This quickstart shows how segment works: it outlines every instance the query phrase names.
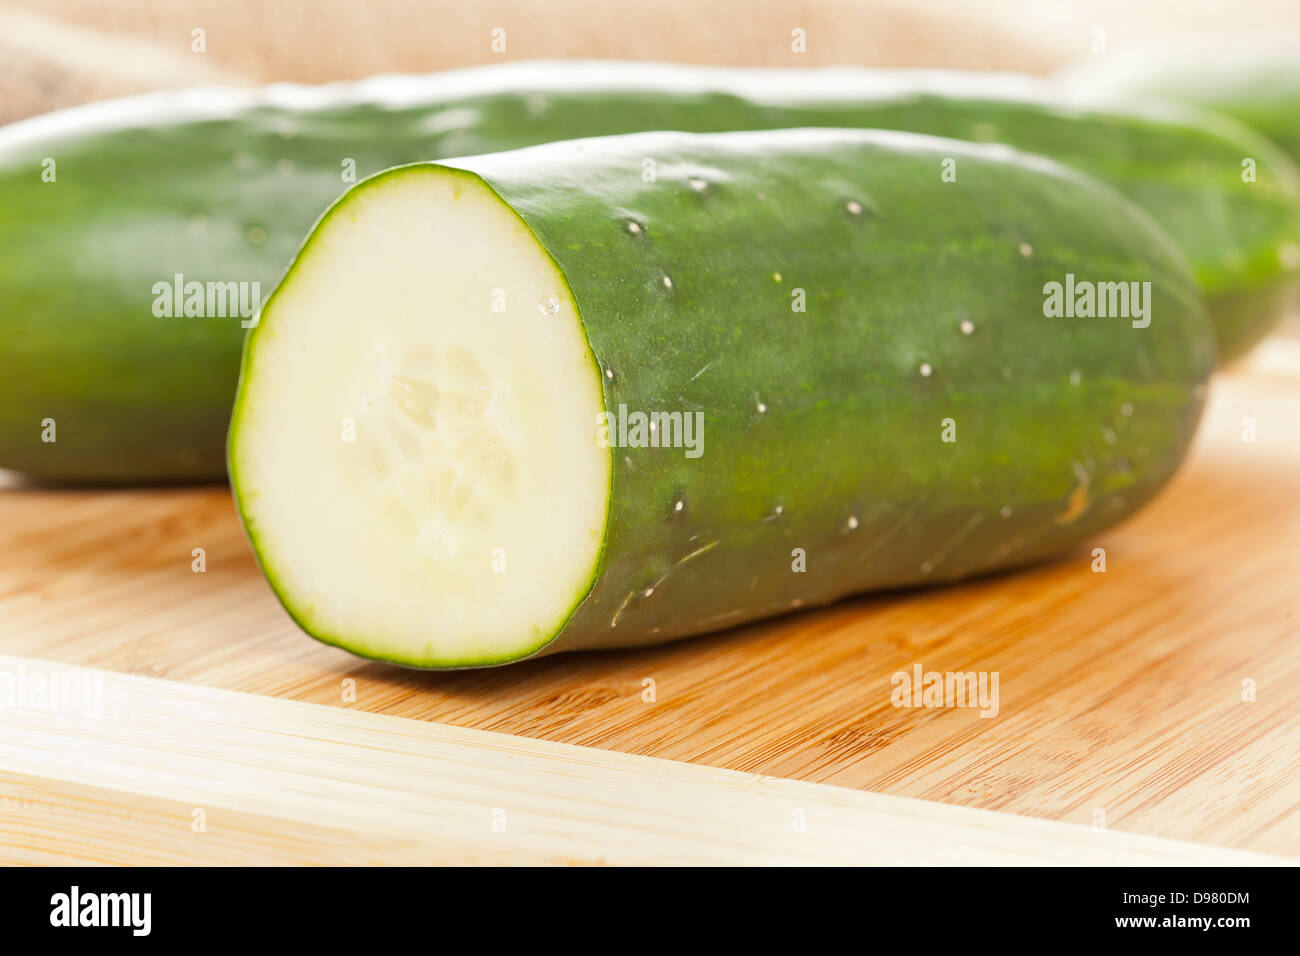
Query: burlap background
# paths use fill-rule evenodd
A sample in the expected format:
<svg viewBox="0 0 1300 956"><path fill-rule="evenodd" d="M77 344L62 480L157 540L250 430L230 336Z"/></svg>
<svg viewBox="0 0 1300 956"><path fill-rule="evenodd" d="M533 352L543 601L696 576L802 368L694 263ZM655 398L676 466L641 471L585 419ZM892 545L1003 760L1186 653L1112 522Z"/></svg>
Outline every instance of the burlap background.
<svg viewBox="0 0 1300 956"><path fill-rule="evenodd" d="M1094 29L1105 29L1109 50L1122 51L1173 37L1200 37L1216 43L1241 33L1298 32L1300 4L1297 0L1146 0L1100 0L1080 4L1043 0L609 0L0 0L0 122L57 108L144 90L215 82L257 83L275 80L318 82L385 72L425 71L511 59L556 56L599 57L778 66L854 63L887 66L942 66L1047 72L1073 58L1089 55ZM807 52L791 52L791 32L797 27L807 32ZM492 29L505 29L506 52L491 51ZM205 30L205 53L192 52L193 30Z"/></svg>

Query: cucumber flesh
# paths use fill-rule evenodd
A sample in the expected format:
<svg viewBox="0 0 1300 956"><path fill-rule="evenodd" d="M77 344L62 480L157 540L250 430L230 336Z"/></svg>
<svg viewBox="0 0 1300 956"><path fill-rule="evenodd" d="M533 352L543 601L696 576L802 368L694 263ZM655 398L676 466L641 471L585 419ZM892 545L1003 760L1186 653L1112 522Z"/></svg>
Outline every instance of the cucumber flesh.
<svg viewBox="0 0 1300 956"><path fill-rule="evenodd" d="M583 596L594 573L608 505L611 459L592 439L595 418L603 409L599 375L562 275L521 219L482 182L466 174L377 179L357 191L346 206L348 228L318 231L276 299L275 322L257 339L258 374L246 380L232 455L239 461L239 504L259 554L304 627L329 642L348 634L360 654L419 660L429 665L519 657L549 639ZM525 307L492 312L486 294L495 288Z"/></svg>

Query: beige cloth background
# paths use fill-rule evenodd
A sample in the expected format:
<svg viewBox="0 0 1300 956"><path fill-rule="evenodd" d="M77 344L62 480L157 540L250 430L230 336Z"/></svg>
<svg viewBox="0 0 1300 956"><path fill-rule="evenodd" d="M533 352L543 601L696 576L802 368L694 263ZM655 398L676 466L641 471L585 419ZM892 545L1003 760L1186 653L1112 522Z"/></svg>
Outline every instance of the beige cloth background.
<svg viewBox="0 0 1300 956"><path fill-rule="evenodd" d="M0 123L79 103L152 89L211 83L253 84L275 80L319 82L386 72L421 72L503 60L542 57L598 57L767 66L805 66L846 63L886 66L935 66L1048 72L1074 58L1090 56L1095 29L1104 29L1108 51L1122 52L1177 37L1221 44L1240 34L1300 33L1299 0L1098 0L1076 3L1047 0L521 0L0 0ZM792 30L806 31L806 53L791 51ZM505 29L506 51L491 51L493 29ZM192 52L193 30L205 30L205 53Z"/></svg>

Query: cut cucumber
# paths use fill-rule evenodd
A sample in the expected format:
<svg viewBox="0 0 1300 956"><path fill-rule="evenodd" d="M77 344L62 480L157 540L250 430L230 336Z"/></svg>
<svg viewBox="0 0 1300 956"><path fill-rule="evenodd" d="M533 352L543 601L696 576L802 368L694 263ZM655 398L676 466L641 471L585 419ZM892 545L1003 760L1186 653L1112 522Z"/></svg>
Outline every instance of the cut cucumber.
<svg viewBox="0 0 1300 956"><path fill-rule="evenodd" d="M1054 164L1005 149L904 134L801 130L707 135L652 133L573 142L388 171L351 189L318 223L248 339L230 438L230 466L237 502L262 567L283 604L309 634L360 654L424 668L487 665L560 650L633 645L668 640L872 589L948 580L1041 559L1128 515L1158 490L1183 456L1200 411L1214 346L1201 295L1182 257L1146 215L1111 190ZM1044 285L1070 273L1098 281L1150 281L1152 322L1045 317ZM703 443L637 442L624 426L635 413L703 417ZM955 157L962 172L956 184L941 178L942 160Z"/></svg>
<svg viewBox="0 0 1300 956"><path fill-rule="evenodd" d="M330 214L333 227L317 230L275 299L274 321L258 332L244 381L233 451L241 510L264 564L304 628L339 643L349 634L358 653L402 657L430 665L507 659L549 640L586 592L595 570L608 504L611 462L593 439L593 423L603 407L598 371L561 272L517 215L476 178L458 171L420 172L368 181ZM489 311L497 287L512 309Z"/></svg>
<svg viewBox="0 0 1300 956"><path fill-rule="evenodd" d="M157 282L256 282L268 294L315 218L352 180L401 163L505 150L554 140L657 129L703 132L807 126L898 129L976 140L994 140L1051 157L1114 185L1153 215L1182 248L1209 297L1224 358L1243 352L1289 308L1300 283L1300 232L1295 165L1275 147L1228 119L1172 108L1082 106L1065 100L1061 91L1023 78L978 74L855 70L742 70L665 65L575 62L514 64L420 77L388 77L316 88L279 85L256 91L182 91L93 105L22 122L0 132L0 466L48 479L117 482L210 479L224 476L224 439L244 332L240 316L159 318L154 309ZM1240 164L1246 155L1257 160L1256 182L1243 185ZM57 442L42 441L45 419L57 422Z"/></svg>

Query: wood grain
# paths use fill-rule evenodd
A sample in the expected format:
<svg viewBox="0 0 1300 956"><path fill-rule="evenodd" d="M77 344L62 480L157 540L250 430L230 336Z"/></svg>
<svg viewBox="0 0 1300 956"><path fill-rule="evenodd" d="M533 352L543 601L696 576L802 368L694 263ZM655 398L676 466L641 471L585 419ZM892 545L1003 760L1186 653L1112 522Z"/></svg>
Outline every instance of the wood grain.
<svg viewBox="0 0 1300 956"><path fill-rule="evenodd" d="M34 681L92 688L91 694L63 698L57 709L31 700L0 710L0 863L339 863L894 864L1248 865L1286 863L1280 858L948 806L315 705L0 656L0 671L30 686Z"/></svg>
<svg viewBox="0 0 1300 956"><path fill-rule="evenodd" d="M1107 548L1108 572L1092 573L1087 548L1031 570L940 589L872 597L669 646L634 652L566 655L489 671L426 675L362 661L303 637L277 605L257 572L224 489L76 492L24 489L0 492L0 652L341 707L344 680L356 683L355 709L1086 825L1101 811L1112 829L1298 856L1300 841L1300 356L1295 339L1270 345L1246 370L1217 378L1192 461L1147 511L1092 543ZM1001 711L993 720L967 709L899 709L890 705L890 675L918 663L930 670L988 670L1000 673ZM191 572L191 550L206 548L207 572ZM1241 440L1245 418L1254 419L1257 441ZM1243 701L1243 681L1254 681L1256 700ZM655 701L642 699L645 679L655 681Z"/></svg>

